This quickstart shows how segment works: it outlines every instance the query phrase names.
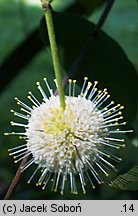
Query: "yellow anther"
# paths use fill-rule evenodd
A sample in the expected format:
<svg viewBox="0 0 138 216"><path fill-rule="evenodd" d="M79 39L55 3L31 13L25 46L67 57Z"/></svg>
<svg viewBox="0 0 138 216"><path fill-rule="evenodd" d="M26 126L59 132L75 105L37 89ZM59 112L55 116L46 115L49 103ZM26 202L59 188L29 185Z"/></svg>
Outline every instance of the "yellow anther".
<svg viewBox="0 0 138 216"><path fill-rule="evenodd" d="M124 109L124 106L121 106L120 109Z"/></svg>
<svg viewBox="0 0 138 216"><path fill-rule="evenodd" d="M107 88L106 88L102 91L106 92L107 90Z"/></svg>
<svg viewBox="0 0 138 216"><path fill-rule="evenodd" d="M63 195L63 191L61 191L60 194Z"/></svg>
<svg viewBox="0 0 138 216"><path fill-rule="evenodd" d="M70 83L73 81L70 79L67 81Z"/></svg>
<svg viewBox="0 0 138 216"><path fill-rule="evenodd" d="M92 86L92 83L90 82L87 83L89 84L87 85Z"/></svg>

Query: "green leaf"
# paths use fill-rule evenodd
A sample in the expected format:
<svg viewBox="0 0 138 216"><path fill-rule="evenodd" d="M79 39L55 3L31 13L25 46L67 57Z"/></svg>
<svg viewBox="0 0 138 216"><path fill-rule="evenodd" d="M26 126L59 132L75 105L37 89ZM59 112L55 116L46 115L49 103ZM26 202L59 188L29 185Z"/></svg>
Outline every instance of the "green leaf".
<svg viewBox="0 0 138 216"><path fill-rule="evenodd" d="M86 13L89 14L94 11L97 7L101 6L105 1L106 0L77 0L77 2L81 3L85 8L86 9Z"/></svg>
<svg viewBox="0 0 138 216"><path fill-rule="evenodd" d="M84 61L79 70L75 71L75 79L77 79L79 85L81 86L83 81L83 76L89 76L90 81L99 80L99 87L102 88L107 87L111 96L111 100L115 100L116 103L120 103L125 106L125 110L124 115L125 119L128 123L132 123L135 117L136 113L137 96L138 88L137 90L138 82L135 68L132 64L128 59L124 52L121 48L113 39L103 32L101 32L98 37L98 38L94 40L94 44L89 47L90 52L89 56L86 56ZM57 40L59 47L60 57L62 65L65 71L68 71L71 66L77 57L85 43L95 29L95 25L83 18L79 16L69 14L61 13L54 13L53 15L54 21ZM45 20L42 20L41 25L40 31L44 42L48 46L48 38L45 25Z"/></svg>
<svg viewBox="0 0 138 216"><path fill-rule="evenodd" d="M111 182L110 186L116 188L123 190L138 190L138 166L136 165L126 173L117 177L113 182Z"/></svg>

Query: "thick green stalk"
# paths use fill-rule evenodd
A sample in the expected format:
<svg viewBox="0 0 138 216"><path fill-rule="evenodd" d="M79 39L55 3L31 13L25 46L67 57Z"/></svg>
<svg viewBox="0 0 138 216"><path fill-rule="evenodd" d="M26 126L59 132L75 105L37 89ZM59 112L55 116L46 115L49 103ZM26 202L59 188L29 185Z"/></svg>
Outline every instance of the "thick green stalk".
<svg viewBox="0 0 138 216"><path fill-rule="evenodd" d="M52 16L51 10L49 6L48 5L44 13L45 15L46 21L48 32L50 44L51 50L53 61L54 68L55 72L55 75L57 83L58 92L60 99L60 104L63 109L65 109L66 104L65 103L65 97L63 88L62 84L61 71L59 60L57 44L56 45L56 40L54 28Z"/></svg>

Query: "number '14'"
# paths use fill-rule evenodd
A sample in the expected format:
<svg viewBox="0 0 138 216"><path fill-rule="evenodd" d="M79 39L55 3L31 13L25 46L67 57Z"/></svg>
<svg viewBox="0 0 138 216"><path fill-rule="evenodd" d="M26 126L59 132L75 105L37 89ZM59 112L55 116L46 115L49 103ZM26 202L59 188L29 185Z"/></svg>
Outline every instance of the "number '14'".
<svg viewBox="0 0 138 216"><path fill-rule="evenodd" d="M129 211L133 212L134 211L134 207L132 203L128 208L127 204L125 204L123 205L124 209L125 212Z"/></svg>

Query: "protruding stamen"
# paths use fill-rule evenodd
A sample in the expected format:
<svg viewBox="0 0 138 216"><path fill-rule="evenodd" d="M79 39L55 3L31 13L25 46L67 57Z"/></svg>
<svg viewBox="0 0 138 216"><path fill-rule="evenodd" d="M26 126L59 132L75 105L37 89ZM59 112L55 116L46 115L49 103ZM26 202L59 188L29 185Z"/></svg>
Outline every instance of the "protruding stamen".
<svg viewBox="0 0 138 216"><path fill-rule="evenodd" d="M100 144L102 144L106 146L107 146L118 149L121 147L124 147L121 145L117 144L113 144L109 142L109 143L101 141L100 140Z"/></svg>
<svg viewBox="0 0 138 216"><path fill-rule="evenodd" d="M43 181L45 178L48 172L48 168L45 168L42 172L42 174L39 179L38 182L39 186L40 185L44 182Z"/></svg>
<svg viewBox="0 0 138 216"><path fill-rule="evenodd" d="M33 158L25 164L21 169L23 171L24 171L29 167L35 162L35 159Z"/></svg>
<svg viewBox="0 0 138 216"><path fill-rule="evenodd" d="M70 173L70 179L71 189L71 193L76 194L78 193L77 190L75 178L75 174L71 172Z"/></svg>
<svg viewBox="0 0 138 216"><path fill-rule="evenodd" d="M46 78L44 78L45 83L51 96L53 96L53 91L50 87L48 83Z"/></svg>
<svg viewBox="0 0 138 216"><path fill-rule="evenodd" d="M95 189L95 187L88 172L86 171L85 171L88 179L93 189Z"/></svg>
<svg viewBox="0 0 138 216"><path fill-rule="evenodd" d="M24 119L27 120L29 120L30 116L26 115L28 116L22 114L22 113L17 112L13 110L10 111L14 114L14 115Z"/></svg>
<svg viewBox="0 0 138 216"><path fill-rule="evenodd" d="M30 111L32 111L32 108L31 108L20 100L16 97L15 98L16 102L17 100L17 104L21 106Z"/></svg>
<svg viewBox="0 0 138 216"><path fill-rule="evenodd" d="M24 144L10 149L8 149L9 152L22 148L25 146L27 146L27 144Z"/></svg>
<svg viewBox="0 0 138 216"><path fill-rule="evenodd" d="M29 94L32 98L36 105L36 106L40 106L40 103L37 99L32 93L33 92L29 92Z"/></svg>
<svg viewBox="0 0 138 216"><path fill-rule="evenodd" d="M73 80L73 98L75 95L75 90L76 84L76 80Z"/></svg>
<svg viewBox="0 0 138 216"><path fill-rule="evenodd" d="M73 172L73 187L74 189L73 194L78 194L77 189L76 183L75 174Z"/></svg>
<svg viewBox="0 0 138 216"><path fill-rule="evenodd" d="M25 128L29 126L24 124L23 124L11 121L12 122L10 122L12 126L14 126L25 127Z"/></svg>
<svg viewBox="0 0 138 216"><path fill-rule="evenodd" d="M33 103L35 107L36 107L40 106L34 101L30 95L26 97Z"/></svg>
<svg viewBox="0 0 138 216"><path fill-rule="evenodd" d="M101 110L102 113L109 110L108 109L108 108L115 103L113 102L115 101L112 101L103 108Z"/></svg>
<svg viewBox="0 0 138 216"><path fill-rule="evenodd" d="M66 170L64 175L63 175L62 179L61 192L60 191L61 195L63 195L64 190L65 186L65 182L67 178L67 170Z"/></svg>
<svg viewBox="0 0 138 216"><path fill-rule="evenodd" d="M97 88L93 88L95 89L93 90L88 98L88 100L92 100L93 102L93 98L95 98L96 97L95 92L97 94L98 89Z"/></svg>
<svg viewBox="0 0 138 216"><path fill-rule="evenodd" d="M109 94L107 95L106 96L101 102L102 103L97 104L97 109L107 100L111 97L110 96Z"/></svg>
<svg viewBox="0 0 138 216"><path fill-rule="evenodd" d="M81 91L80 95L82 95L84 92L85 86L88 79L88 77L84 77L84 81Z"/></svg>
<svg viewBox="0 0 138 216"><path fill-rule="evenodd" d="M99 157L100 159L112 168L115 169L115 166L114 166L106 160L100 156Z"/></svg>
<svg viewBox="0 0 138 216"><path fill-rule="evenodd" d="M89 162L87 159L87 163L92 174L98 183L99 184L103 183L102 182L98 176L98 174L93 167Z"/></svg>
<svg viewBox="0 0 138 216"><path fill-rule="evenodd" d="M100 89L92 100L92 101L96 106L97 101L100 99L103 94L101 90Z"/></svg>
<svg viewBox="0 0 138 216"><path fill-rule="evenodd" d="M24 148L22 149L21 149L11 153L9 153L9 156L11 156L19 153L27 150L29 148Z"/></svg>
<svg viewBox="0 0 138 216"><path fill-rule="evenodd" d="M69 84L69 97L73 96L72 95L72 92L71 94L72 91L71 92L72 87L72 80L70 79L68 80Z"/></svg>
<svg viewBox="0 0 138 216"><path fill-rule="evenodd" d="M86 89L84 92L83 97L86 97L90 88L91 88L92 84L91 82L88 82Z"/></svg>
<svg viewBox="0 0 138 216"><path fill-rule="evenodd" d="M97 90L97 88L95 88L98 83L99 82L95 81L92 89L89 95L88 100L91 100Z"/></svg>
<svg viewBox="0 0 138 216"><path fill-rule="evenodd" d="M106 156L108 158L110 158L110 154L108 154L104 152L97 149L95 149L95 153L96 152L100 153L98 155L100 154Z"/></svg>
<svg viewBox="0 0 138 216"><path fill-rule="evenodd" d="M37 87L41 94L44 100L47 100L48 99L43 89L40 84L40 82L35 83L37 84Z"/></svg>
<svg viewBox="0 0 138 216"><path fill-rule="evenodd" d="M31 112L23 108L21 108L21 112L22 111L30 115L31 115Z"/></svg>
<svg viewBox="0 0 138 216"><path fill-rule="evenodd" d="M19 155L14 155L13 158L15 159L19 158L23 155L24 155L28 152L28 148L27 150L23 152L18 154Z"/></svg>
<svg viewBox="0 0 138 216"><path fill-rule="evenodd" d="M102 128L115 127L123 125L126 125L126 122L121 123L117 123L117 122L113 124L103 125L99 128Z"/></svg>
<svg viewBox="0 0 138 216"><path fill-rule="evenodd" d="M108 177L109 175L98 162L95 162L95 163L104 174Z"/></svg>
<svg viewBox="0 0 138 216"><path fill-rule="evenodd" d="M119 107L122 105L118 104L116 106L112 107L111 108L106 110L107 111L102 112L102 113L104 116L108 113L114 110L116 110L116 111L123 108Z"/></svg>
<svg viewBox="0 0 138 216"><path fill-rule="evenodd" d="M132 130L125 130L123 131L117 130L115 131L109 131L109 134L116 133L132 133L134 131Z"/></svg>
<svg viewBox="0 0 138 216"><path fill-rule="evenodd" d="M85 185L83 173L81 169L81 168L80 166L80 170L79 174L81 185L83 192L83 194L86 194L86 191L84 185Z"/></svg>
<svg viewBox="0 0 138 216"><path fill-rule="evenodd" d="M114 141L120 142L124 142L124 139L119 139L115 138L105 137L105 140Z"/></svg>
<svg viewBox="0 0 138 216"><path fill-rule="evenodd" d="M29 179L27 183L30 184L33 178L37 172L40 168L40 165L38 165L38 166L33 173Z"/></svg>
<svg viewBox="0 0 138 216"><path fill-rule="evenodd" d="M106 121L115 117L119 115L122 115L122 112L120 110L119 112L115 114L111 114L107 117L104 118Z"/></svg>
<svg viewBox="0 0 138 216"><path fill-rule="evenodd" d="M61 173L61 171L59 171L56 178L56 182L54 191L56 192L58 187L60 177Z"/></svg>
<svg viewBox="0 0 138 216"><path fill-rule="evenodd" d="M5 133L3 134L7 136L10 135L15 135L19 136L26 135L26 133L24 132L17 133L13 132L9 133Z"/></svg>
<svg viewBox="0 0 138 216"><path fill-rule="evenodd" d="M71 171L70 174L70 183L71 189L71 193L73 193L73 176Z"/></svg>
<svg viewBox="0 0 138 216"><path fill-rule="evenodd" d="M49 181L52 174L50 171L46 176L45 179L46 177L46 179L43 184L42 190L46 190L45 189Z"/></svg>
<svg viewBox="0 0 138 216"><path fill-rule="evenodd" d="M123 117L121 115L120 117L109 120L104 119L106 120L104 122L105 124L113 122L119 122L117 121L123 119Z"/></svg>
<svg viewBox="0 0 138 216"><path fill-rule="evenodd" d="M20 159L13 161L16 163L17 163L23 159L31 154L31 152L28 152L28 154L26 154L22 157Z"/></svg>

